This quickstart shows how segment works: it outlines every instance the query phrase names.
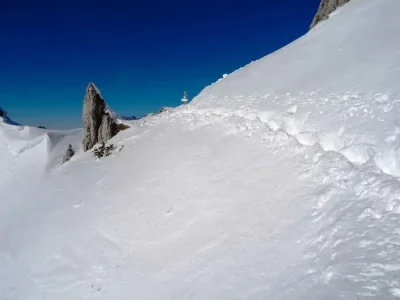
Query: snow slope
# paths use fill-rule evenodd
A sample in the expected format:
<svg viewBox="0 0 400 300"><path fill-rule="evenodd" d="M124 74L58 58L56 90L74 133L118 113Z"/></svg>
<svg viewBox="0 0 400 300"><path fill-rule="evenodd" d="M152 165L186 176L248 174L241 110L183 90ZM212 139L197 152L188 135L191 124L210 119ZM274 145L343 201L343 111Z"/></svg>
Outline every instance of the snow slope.
<svg viewBox="0 0 400 300"><path fill-rule="evenodd" d="M207 88L196 99L194 106L200 108L218 108L222 107L252 110L259 112L265 110L263 118L275 123L274 127L286 126L292 135L302 131L320 132L325 136L320 139L323 149L339 151L347 146L353 146L343 154L356 163L362 163L375 153L380 153L376 157L376 163L383 171L391 175L400 176L400 165L388 166L398 159L397 149L398 121L400 98L399 78L400 74L400 39L397 39L400 25L397 15L400 5L399 1L385 0L353 0L344 7L340 8L329 20L318 25L308 34L282 49L235 72L226 78ZM295 118L285 119L284 114L290 109L295 110ZM326 142L326 134L331 135Z"/></svg>
<svg viewBox="0 0 400 300"><path fill-rule="evenodd" d="M81 131L52 132L0 123L0 163L6 167L0 178L0 299L330 299L400 299L400 201L398 125L396 118L399 112L400 86L396 86L400 73L400 41L396 38L400 29L399 2L394 0L353 0L306 35L285 48L229 75L207 88L188 105L129 123L131 128L120 133L110 141L123 150L100 160L78 149ZM69 142L78 148L71 162L62 165L58 163Z"/></svg>

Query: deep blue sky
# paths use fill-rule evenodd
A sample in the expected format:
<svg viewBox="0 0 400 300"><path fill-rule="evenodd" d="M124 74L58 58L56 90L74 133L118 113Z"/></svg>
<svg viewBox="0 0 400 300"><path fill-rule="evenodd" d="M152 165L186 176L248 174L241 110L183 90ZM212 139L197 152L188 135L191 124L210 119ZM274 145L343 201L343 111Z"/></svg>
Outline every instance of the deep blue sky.
<svg viewBox="0 0 400 300"><path fill-rule="evenodd" d="M162 106L178 106L184 90L188 91L190 98L194 97L206 86L215 81L225 73L229 73L286 45L306 32L321 0L273 0L211 0L139 1L135 0L81 1L0 0L0 105L9 112L11 118L21 123L37 126L42 125L53 128L81 127L81 108L86 86L90 80L98 86L109 105L120 114L140 116L157 110Z"/></svg>

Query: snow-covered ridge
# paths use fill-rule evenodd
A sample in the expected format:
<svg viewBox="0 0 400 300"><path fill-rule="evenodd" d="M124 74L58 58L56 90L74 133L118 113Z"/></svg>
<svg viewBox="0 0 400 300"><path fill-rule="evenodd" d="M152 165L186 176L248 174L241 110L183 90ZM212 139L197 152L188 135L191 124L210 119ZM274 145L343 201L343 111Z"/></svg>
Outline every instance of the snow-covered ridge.
<svg viewBox="0 0 400 300"><path fill-rule="evenodd" d="M263 112L265 121L276 130L281 129L292 135L298 135L300 140L313 137L326 151L336 151L341 153L356 165L364 164L372 159L383 172L398 177L400 173L399 156L400 142L398 117L400 113L400 87L398 81L400 77L400 39L394 38L400 31L400 20L396 14L400 9L400 2L389 0L356 0L348 3L336 14L290 45L239 70L220 81L208 87L193 101L192 106L199 109L218 109Z"/></svg>
<svg viewBox="0 0 400 300"><path fill-rule="evenodd" d="M42 149L37 151L35 155L38 163L40 161L40 169L44 170L46 166L59 164L61 158L69 144L73 144L75 149L81 149L82 136L82 129L62 130L50 130L27 126L23 126L9 120L8 118L4 120L0 120L0 141L2 154L7 155L3 151L7 151L10 155L16 159L32 149Z"/></svg>
<svg viewBox="0 0 400 300"><path fill-rule="evenodd" d="M368 94L377 92L388 94L390 98L396 98L399 94L398 82L399 70L397 63L400 55L400 41L396 37L400 26L397 14L400 5L399 1L385 0L352 0L340 9L335 15L289 45L234 72L220 81L208 87L194 100L204 106L208 104L214 106L235 105L231 102L225 103L224 96L243 96L246 100L248 96L272 93L283 95L290 92L292 96L313 93L317 93L318 98L328 97L333 93L337 94L349 92L353 94ZM237 106L244 105L246 101L238 101ZM212 102L210 96L215 96Z"/></svg>

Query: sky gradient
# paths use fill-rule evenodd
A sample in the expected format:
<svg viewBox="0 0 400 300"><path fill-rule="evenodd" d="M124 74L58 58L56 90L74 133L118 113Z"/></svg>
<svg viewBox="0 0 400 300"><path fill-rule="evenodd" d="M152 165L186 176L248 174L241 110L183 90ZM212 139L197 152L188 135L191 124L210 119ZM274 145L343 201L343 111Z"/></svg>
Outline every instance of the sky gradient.
<svg viewBox="0 0 400 300"><path fill-rule="evenodd" d="M178 106L184 90L188 91L190 100L197 95L203 88L222 77L223 73L229 73L280 48L306 33L321 0L300 1L296 0L268 1L264 0L236 1L217 0L189 1L130 1L126 0L102 1L58 1L0 0L0 104L13 120L28 125L52 128L72 128L81 127L81 109L86 87L89 81L94 82L109 105L119 114L129 116L134 115L139 117L147 113L156 111L163 106Z"/></svg>

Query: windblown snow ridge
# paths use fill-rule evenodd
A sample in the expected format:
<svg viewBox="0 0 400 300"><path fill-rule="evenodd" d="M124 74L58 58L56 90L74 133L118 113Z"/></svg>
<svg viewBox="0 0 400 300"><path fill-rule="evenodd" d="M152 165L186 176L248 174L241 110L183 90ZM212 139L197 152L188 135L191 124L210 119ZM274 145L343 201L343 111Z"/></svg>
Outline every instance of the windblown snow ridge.
<svg viewBox="0 0 400 300"><path fill-rule="evenodd" d="M258 120L272 131L283 132L293 137L301 144L305 146L313 146L317 144L325 151L332 151L340 153L351 163L358 166L373 161L378 169L391 176L400 177L399 151L400 143L400 129L397 122L397 117L400 113L400 99L390 99L389 95L377 93L372 96L345 93L340 95L332 95L328 98L319 99L316 95L311 94L295 97L288 95L279 96L271 94L250 97L251 105L244 109L210 108L205 108L193 106L193 113L221 115L242 117L249 120ZM240 103L242 97L225 97L226 102ZM255 107L267 108L267 110L250 108L256 103Z"/></svg>
<svg viewBox="0 0 400 300"><path fill-rule="evenodd" d="M81 142L83 135L82 129L62 130L53 130L41 129L33 127L17 125L5 121L5 122L0 123L0 142L4 145L4 149L6 149L14 159L19 160L21 156L28 157L33 157L30 159L26 158L26 163L30 163L34 161L38 167L43 169L53 167L60 164L62 156L70 144L73 145L74 149L81 149Z"/></svg>

